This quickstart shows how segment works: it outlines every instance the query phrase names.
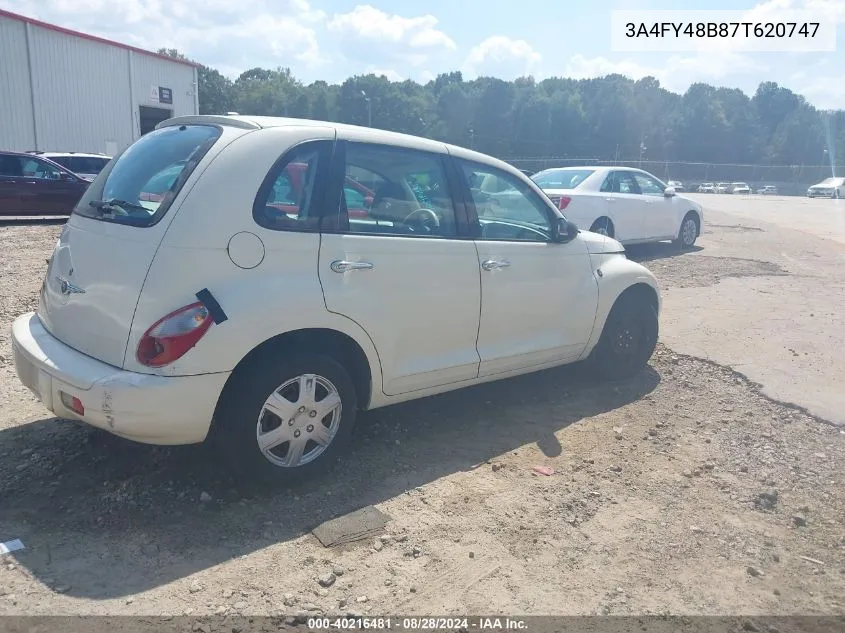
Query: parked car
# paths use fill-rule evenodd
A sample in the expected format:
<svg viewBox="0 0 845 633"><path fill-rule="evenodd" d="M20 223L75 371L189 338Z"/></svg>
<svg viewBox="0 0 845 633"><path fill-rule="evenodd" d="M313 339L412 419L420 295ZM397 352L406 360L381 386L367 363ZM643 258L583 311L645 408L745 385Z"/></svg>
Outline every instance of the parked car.
<svg viewBox="0 0 845 633"><path fill-rule="evenodd" d="M549 169L538 173L531 177L562 211L581 228L607 235L625 244L672 240L685 249L692 247L700 233L704 212L699 204L681 196L654 176L644 171L631 168L590 166Z"/></svg>
<svg viewBox="0 0 845 633"><path fill-rule="evenodd" d="M819 183L808 188L807 192L807 196L811 198L818 197L841 198L845 192L845 178L830 177Z"/></svg>
<svg viewBox="0 0 845 633"><path fill-rule="evenodd" d="M728 193L730 187L730 183L720 182L715 185L715 193L719 194L723 194Z"/></svg>
<svg viewBox="0 0 845 633"><path fill-rule="evenodd" d="M685 191L683 183L679 181L675 181L671 180L666 185L672 188L677 192L683 192Z"/></svg>
<svg viewBox="0 0 845 633"><path fill-rule="evenodd" d="M70 215L74 206L84 193L89 183L60 165L49 160L33 154L1 151L0 156L0 216L55 215Z"/></svg>
<svg viewBox="0 0 845 633"><path fill-rule="evenodd" d="M730 187L730 193L735 194L751 194L751 189L747 183L741 182L733 182Z"/></svg>
<svg viewBox="0 0 845 633"><path fill-rule="evenodd" d="M699 193L716 193L716 188L714 183L706 182L708 183L702 183L698 188Z"/></svg>
<svg viewBox="0 0 845 633"><path fill-rule="evenodd" d="M31 153L48 159L63 166L70 171L87 180L92 181L108 163L112 157L102 154L95 154L71 152L54 152L32 151Z"/></svg>
<svg viewBox="0 0 845 633"><path fill-rule="evenodd" d="M767 185L757 190L757 193L761 195L777 195L778 191L776 186L772 185Z"/></svg>
<svg viewBox="0 0 845 633"><path fill-rule="evenodd" d="M14 320L11 343L18 377L56 416L83 421L120 436L151 444L214 442L235 467L255 476L276 480L321 472L349 443L357 412L580 360L611 379L631 376L644 368L657 342L660 299L656 278L645 267L626 258L622 244L606 236L577 230L531 180L503 161L437 141L347 125L279 118L208 116L176 117L160 124L107 166L77 205L50 258L37 309ZM500 177L537 212L532 222L511 218L504 207L496 218L482 216L470 180ZM281 214L267 203L289 164L306 164L305 191L293 212ZM368 173L378 184L370 218L349 218L344 178ZM185 163L173 187L158 205L143 206L139 196L149 179L181 158Z"/></svg>

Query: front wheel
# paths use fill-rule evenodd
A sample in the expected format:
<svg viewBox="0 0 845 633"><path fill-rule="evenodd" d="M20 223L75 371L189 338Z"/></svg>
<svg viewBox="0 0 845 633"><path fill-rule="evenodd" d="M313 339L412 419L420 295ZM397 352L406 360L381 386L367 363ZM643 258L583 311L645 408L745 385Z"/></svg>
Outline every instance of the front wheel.
<svg viewBox="0 0 845 633"><path fill-rule="evenodd" d="M684 217L679 230L678 236L675 240L676 245L683 249L687 249L692 248L699 234L699 225L697 217L694 213L690 212Z"/></svg>
<svg viewBox="0 0 845 633"><path fill-rule="evenodd" d="M630 378L644 368L654 351L657 342L659 325L657 312L654 306L643 296L629 291L619 297L610 312L606 321L599 341L589 357L588 363L599 376L606 379L615 380Z"/></svg>
<svg viewBox="0 0 845 633"><path fill-rule="evenodd" d="M268 355L239 370L221 402L216 421L216 444L238 475L274 483L323 474L350 442L357 411L357 399L353 381L344 367L332 358L318 354L303 353L287 357Z"/></svg>

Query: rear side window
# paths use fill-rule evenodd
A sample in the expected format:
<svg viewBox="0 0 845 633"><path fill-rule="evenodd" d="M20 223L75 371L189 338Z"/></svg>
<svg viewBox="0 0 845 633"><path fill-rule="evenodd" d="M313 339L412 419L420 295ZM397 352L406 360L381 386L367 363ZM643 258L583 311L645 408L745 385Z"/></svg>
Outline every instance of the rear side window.
<svg viewBox="0 0 845 633"><path fill-rule="evenodd" d="M144 227L153 225L163 217L193 170L217 140L221 132L218 127L206 125L185 125L177 127L167 127L148 133L129 147L107 167L106 177L90 186L74 210L74 214L116 223Z"/></svg>
<svg viewBox="0 0 845 633"><path fill-rule="evenodd" d="M78 174L98 174L105 166L109 160L105 158L74 156L72 157L59 157L52 159L56 162L62 165L71 171Z"/></svg>
<svg viewBox="0 0 845 633"><path fill-rule="evenodd" d="M326 189L325 182L332 142L326 141L313 141L295 147L282 157L269 172L257 194L253 209L253 217L258 224L269 229L285 231L319 231L321 214Z"/></svg>

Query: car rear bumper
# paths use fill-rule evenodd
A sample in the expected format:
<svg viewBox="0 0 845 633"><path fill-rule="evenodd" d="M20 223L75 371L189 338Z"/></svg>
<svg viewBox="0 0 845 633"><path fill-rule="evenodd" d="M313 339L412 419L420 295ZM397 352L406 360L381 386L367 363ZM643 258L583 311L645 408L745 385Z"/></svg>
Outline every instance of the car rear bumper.
<svg viewBox="0 0 845 633"><path fill-rule="evenodd" d="M59 417L79 420L122 437L143 443L169 445L199 443L206 438L219 395L228 377L229 372L191 376L165 377L125 371L94 359L64 344L49 333L34 312L17 317L12 326L12 344L15 367L20 381L35 394L47 408ZM81 416L63 403L61 393L79 400L85 408Z"/></svg>

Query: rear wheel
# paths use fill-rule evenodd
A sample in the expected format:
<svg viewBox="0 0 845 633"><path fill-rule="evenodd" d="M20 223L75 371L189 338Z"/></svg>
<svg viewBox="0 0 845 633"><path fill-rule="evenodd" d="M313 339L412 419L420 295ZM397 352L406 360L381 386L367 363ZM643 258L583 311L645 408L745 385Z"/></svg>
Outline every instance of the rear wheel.
<svg viewBox="0 0 845 633"><path fill-rule="evenodd" d="M215 440L219 449L238 475L270 482L281 482L324 473L349 443L357 412L357 399L353 381L344 366L328 356L304 353L289 357L263 356L238 371L233 384L228 386L217 415Z"/></svg>
<svg viewBox="0 0 845 633"><path fill-rule="evenodd" d="M683 249L688 249L693 246L699 234L700 229L697 215L693 212L689 212L682 221L679 230L678 236L675 240L676 245Z"/></svg>
<svg viewBox="0 0 845 633"><path fill-rule="evenodd" d="M592 232L614 238L614 229L612 221L606 217L601 217L593 223L589 230Z"/></svg>
<svg viewBox="0 0 845 633"><path fill-rule="evenodd" d="M606 320L600 339L589 358L588 363L599 376L606 379L617 380L631 377L643 369L653 353L657 342L659 325L657 311L648 299L641 295L628 291L618 298Z"/></svg>

